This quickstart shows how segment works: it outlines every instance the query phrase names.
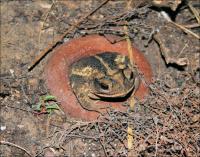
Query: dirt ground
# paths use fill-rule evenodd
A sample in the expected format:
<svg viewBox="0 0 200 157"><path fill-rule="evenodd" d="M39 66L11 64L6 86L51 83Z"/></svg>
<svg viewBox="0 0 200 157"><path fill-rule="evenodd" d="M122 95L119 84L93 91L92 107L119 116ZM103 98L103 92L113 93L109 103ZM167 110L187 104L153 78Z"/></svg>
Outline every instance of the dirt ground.
<svg viewBox="0 0 200 157"><path fill-rule="evenodd" d="M51 43L55 43L58 36L60 36L82 17L95 8L103 1L99 0L65 0L61 1L51 0L25 0L21 1L1 0L1 61L0 122L0 156L5 157L20 156L46 156L44 157L57 156L76 157L129 156L148 157L153 156L166 157L170 156L187 157L200 157L200 102L199 97L200 93L200 68L199 63L200 45L199 36L200 36L199 13L196 17L190 6L198 12L200 12L200 5L198 0L191 1L189 6L186 0L180 4L174 12L172 7L167 4L165 6L155 5L156 0L151 1L139 0L132 1L118 0L110 0L75 28L66 35L63 41L59 41L60 44L74 38L91 34L113 34L121 37L125 37L124 26L128 26L130 38L136 47L141 50L151 65L153 72L153 82L149 86L150 91L148 96L143 100L136 102L134 111L121 112L117 111L109 111L108 116L102 116L98 121L92 122L84 122L73 119L66 115L61 110L54 110L49 114L45 114L35 111L34 107L39 103L42 96L49 94L44 82L43 72L44 66L51 55L51 51L29 72L28 68L36 56ZM128 149L127 144L127 129L129 123L133 128L133 142L132 149ZM168 22L170 18L173 22ZM171 1L175 3L179 1Z"/></svg>

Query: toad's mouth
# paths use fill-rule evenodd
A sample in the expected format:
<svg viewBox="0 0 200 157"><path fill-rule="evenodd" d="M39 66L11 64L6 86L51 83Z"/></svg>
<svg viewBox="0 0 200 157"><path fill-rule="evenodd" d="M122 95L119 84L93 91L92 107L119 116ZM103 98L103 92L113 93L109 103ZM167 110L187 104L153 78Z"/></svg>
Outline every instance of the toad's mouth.
<svg viewBox="0 0 200 157"><path fill-rule="evenodd" d="M131 90L122 93L110 95L98 94L100 95L96 94L91 94L95 96L88 95L90 96L88 97L92 100L99 100L103 102L112 102L110 103L117 102L124 102L128 99L129 99L131 95L132 95L135 90L134 88L129 89Z"/></svg>

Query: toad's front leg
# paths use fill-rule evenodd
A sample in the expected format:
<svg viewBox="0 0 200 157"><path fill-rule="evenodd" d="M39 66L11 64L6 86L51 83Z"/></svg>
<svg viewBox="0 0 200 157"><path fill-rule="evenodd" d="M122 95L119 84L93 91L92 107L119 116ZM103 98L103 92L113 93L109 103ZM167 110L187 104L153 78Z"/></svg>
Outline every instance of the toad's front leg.
<svg viewBox="0 0 200 157"><path fill-rule="evenodd" d="M74 92L76 93L76 96L78 100L80 105L85 109L89 111L93 111L101 113L101 109L105 108L106 107L100 106L98 106L97 101L98 103L99 99L97 96L96 98L94 94L92 97L91 90L92 89L88 88L88 84L84 84L81 86L78 87L80 88L74 88Z"/></svg>

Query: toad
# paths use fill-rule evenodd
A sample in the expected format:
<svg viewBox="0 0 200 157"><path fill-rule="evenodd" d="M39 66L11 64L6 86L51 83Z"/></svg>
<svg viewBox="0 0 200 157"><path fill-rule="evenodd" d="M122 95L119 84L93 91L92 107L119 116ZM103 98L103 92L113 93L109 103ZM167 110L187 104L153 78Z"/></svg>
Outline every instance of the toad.
<svg viewBox="0 0 200 157"><path fill-rule="evenodd" d="M136 69L131 65L128 56L121 55L115 52L102 52L102 53L92 56L82 58L76 62L72 64L69 72L69 76L72 89L82 107L87 110L100 112L103 107L95 104L98 100L105 101L118 101L129 98L127 97L138 88L139 84L139 78Z"/></svg>

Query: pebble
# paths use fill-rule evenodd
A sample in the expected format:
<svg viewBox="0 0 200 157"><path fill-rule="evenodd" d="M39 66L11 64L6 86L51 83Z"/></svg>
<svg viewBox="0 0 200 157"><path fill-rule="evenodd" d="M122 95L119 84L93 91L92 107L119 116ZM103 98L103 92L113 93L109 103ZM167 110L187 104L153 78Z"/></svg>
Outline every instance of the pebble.
<svg viewBox="0 0 200 157"><path fill-rule="evenodd" d="M30 78L28 81L28 83L33 89L37 89L38 83L39 83L38 79L34 78Z"/></svg>

